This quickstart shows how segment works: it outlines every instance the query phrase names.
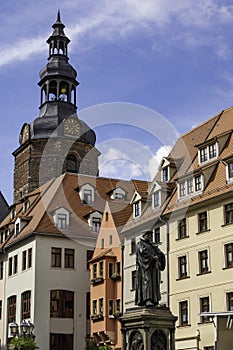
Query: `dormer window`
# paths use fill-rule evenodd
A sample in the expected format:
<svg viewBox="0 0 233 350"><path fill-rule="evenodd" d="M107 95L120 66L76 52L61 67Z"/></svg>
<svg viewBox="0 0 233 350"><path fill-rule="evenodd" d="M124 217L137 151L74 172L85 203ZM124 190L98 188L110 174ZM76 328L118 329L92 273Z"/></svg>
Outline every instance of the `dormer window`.
<svg viewBox="0 0 233 350"><path fill-rule="evenodd" d="M140 217L143 207L142 206L142 198L140 194L136 191L135 192L130 203L131 204L133 205L133 218L135 219L139 217Z"/></svg>
<svg viewBox="0 0 233 350"><path fill-rule="evenodd" d="M117 188L115 188L112 192L110 198L113 199L125 200L127 195L127 193L123 188L119 187Z"/></svg>
<svg viewBox="0 0 233 350"><path fill-rule="evenodd" d="M94 201L94 191L95 191L94 187L89 184L86 184L82 186L81 185L79 193L81 201L84 204L92 205L92 204Z"/></svg>
<svg viewBox="0 0 233 350"><path fill-rule="evenodd" d="M187 194L192 194L193 192L193 179L188 179L187 182Z"/></svg>
<svg viewBox="0 0 233 350"><path fill-rule="evenodd" d="M184 197L186 194L186 185L185 180L183 183L182 181L179 185L179 187L180 197Z"/></svg>
<svg viewBox="0 0 233 350"><path fill-rule="evenodd" d="M67 229L69 226L69 211L66 209L62 207L56 210L53 217L55 225L56 225L58 229Z"/></svg>
<svg viewBox="0 0 233 350"><path fill-rule="evenodd" d="M30 205L30 204L29 200L26 200L23 205L23 211L24 213L29 209Z"/></svg>
<svg viewBox="0 0 233 350"><path fill-rule="evenodd" d="M185 198L189 197L194 194L199 194L203 189L203 175L198 175L183 181L178 184L179 196L179 198Z"/></svg>
<svg viewBox="0 0 233 350"><path fill-rule="evenodd" d="M134 203L134 216L135 218L139 217L141 213L140 206L140 201L138 201Z"/></svg>
<svg viewBox="0 0 233 350"><path fill-rule="evenodd" d="M90 214L88 214L87 218L90 229L94 232L98 233L100 229L102 218L102 214L100 212L96 211L95 211Z"/></svg>
<svg viewBox="0 0 233 350"><path fill-rule="evenodd" d="M169 177L168 176L168 166L166 166L166 167L162 169L162 181L164 182L168 182Z"/></svg>
<svg viewBox="0 0 233 350"><path fill-rule="evenodd" d="M207 162L216 158L218 154L218 145L216 142L208 145L199 149L199 163L201 164Z"/></svg>
<svg viewBox="0 0 233 350"><path fill-rule="evenodd" d="M175 173L176 171L176 164L175 159L174 159L170 157L163 157L163 158L160 165L159 169L161 174L161 182L169 182Z"/></svg>
<svg viewBox="0 0 233 350"><path fill-rule="evenodd" d="M201 191L202 190L202 186L201 175L200 175L198 176L197 176L193 179L195 179L195 191L198 192L196 191Z"/></svg>
<svg viewBox="0 0 233 350"><path fill-rule="evenodd" d="M233 162L230 162L228 165L228 175L229 179L232 179L233 177Z"/></svg>
<svg viewBox="0 0 233 350"><path fill-rule="evenodd" d="M160 207L160 201L161 203L160 198L160 192L158 191L152 194L152 198L153 202L152 201L153 205L153 209L155 209L159 207Z"/></svg>
<svg viewBox="0 0 233 350"><path fill-rule="evenodd" d="M21 219L19 218L17 218L15 222L14 229L14 233L16 237L20 232L21 230Z"/></svg>
<svg viewBox="0 0 233 350"><path fill-rule="evenodd" d="M227 161L226 166L226 182L228 183L233 182L233 161L232 159L229 161Z"/></svg>
<svg viewBox="0 0 233 350"><path fill-rule="evenodd" d="M84 189L84 203L86 204L90 204L88 205L92 204L92 191L87 189Z"/></svg>
<svg viewBox="0 0 233 350"><path fill-rule="evenodd" d="M92 230L97 233L99 232L100 227L101 223L101 219L96 217L93 217L92 220Z"/></svg>
<svg viewBox="0 0 233 350"><path fill-rule="evenodd" d="M121 193L117 193L116 191L115 195L115 199L120 199L124 200L124 195Z"/></svg>
<svg viewBox="0 0 233 350"><path fill-rule="evenodd" d="M20 223L19 222L15 224L15 236L17 236L19 234L20 230Z"/></svg>
<svg viewBox="0 0 233 350"><path fill-rule="evenodd" d="M11 219L13 220L14 219L16 215L16 210L14 206L11 210Z"/></svg>
<svg viewBox="0 0 233 350"><path fill-rule="evenodd" d="M61 213L57 215L57 227L60 229L66 229L67 227L67 214L61 214Z"/></svg>

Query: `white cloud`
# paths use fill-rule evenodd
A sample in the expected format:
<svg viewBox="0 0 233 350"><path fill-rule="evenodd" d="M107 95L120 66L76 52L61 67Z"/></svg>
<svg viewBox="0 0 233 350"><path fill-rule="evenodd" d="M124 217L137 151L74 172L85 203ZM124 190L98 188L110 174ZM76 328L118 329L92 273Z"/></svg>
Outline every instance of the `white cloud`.
<svg viewBox="0 0 233 350"><path fill-rule="evenodd" d="M168 155L171 149L171 146L161 146L154 155L148 147L139 144L133 141L125 140L121 140L120 142L115 140L111 140L111 146L107 143L98 146L102 153L102 155L100 158L100 175L106 177L111 177L125 179L130 179L135 178L144 179L149 181L153 179L158 170L158 168L163 157Z"/></svg>
<svg viewBox="0 0 233 350"><path fill-rule="evenodd" d="M45 51L46 48L45 48L43 44L44 38L41 36L33 39L23 39L18 42L14 46L10 45L5 47L0 56L0 66L11 63L11 62L16 61L23 61L33 54L34 54Z"/></svg>
<svg viewBox="0 0 233 350"><path fill-rule="evenodd" d="M150 159L146 170L149 175L149 178L152 179L156 174L158 170L158 168L161 162L162 158L167 156L171 150L172 147L170 146L161 146L156 152Z"/></svg>
<svg viewBox="0 0 233 350"><path fill-rule="evenodd" d="M167 38L166 45L171 44L172 40L179 41L180 44L193 48L205 45L215 48L220 57L229 58L228 46L224 37L224 30L227 25L231 25L233 18L233 5L228 4L224 5L217 4L214 0L205 0L201 1L191 0L181 0L177 1L171 0L126 0L111 1L101 0L95 3L88 1L82 2L76 1L64 1L64 11L61 6L61 13L65 13L64 23L68 25L66 29L72 40L78 39L78 43L83 49L88 45L100 45L107 42L121 40L141 31L148 31L152 38L152 48L154 40L161 38L161 36ZM19 18L20 25L17 36L12 34L12 25L11 16L4 16L4 12L0 17L4 22L5 27L10 27L5 36L1 45L1 51L0 66L18 60L25 60L33 54L46 49L43 35L33 39L34 26L36 22L38 32L39 20L41 21L40 27L45 28L44 20L51 14L52 22L54 17L54 6L48 6L47 1L43 0L38 10L42 13L37 17L37 4L35 8L35 3L27 4L27 9L22 6L18 7L12 15L13 18ZM10 45L4 45L7 41L11 32ZM31 33L26 38L25 32ZM17 39L14 44L11 38ZM9 18L9 25L7 26L7 18ZM25 37L20 38L20 33ZM66 22L68 17L69 23Z"/></svg>

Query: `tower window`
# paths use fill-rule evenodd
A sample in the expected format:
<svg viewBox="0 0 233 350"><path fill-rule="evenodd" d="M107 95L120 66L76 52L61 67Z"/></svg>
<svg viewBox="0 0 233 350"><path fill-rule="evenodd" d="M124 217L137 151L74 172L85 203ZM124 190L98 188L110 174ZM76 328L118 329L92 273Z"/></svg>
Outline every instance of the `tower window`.
<svg viewBox="0 0 233 350"><path fill-rule="evenodd" d="M73 173L77 173L78 170L77 159L74 155L68 155L66 159L66 171L69 172Z"/></svg>

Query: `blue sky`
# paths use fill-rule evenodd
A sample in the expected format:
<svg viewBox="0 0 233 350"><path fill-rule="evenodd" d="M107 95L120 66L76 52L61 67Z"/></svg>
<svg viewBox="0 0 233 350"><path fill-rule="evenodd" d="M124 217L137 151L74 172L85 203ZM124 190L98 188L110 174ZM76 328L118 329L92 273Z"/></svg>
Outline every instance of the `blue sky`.
<svg viewBox="0 0 233 350"><path fill-rule="evenodd" d="M48 51L47 39L52 33L51 25L55 22L57 10L61 9L61 18L66 27L64 32L71 40L69 47L70 62L78 72L78 106L81 119L85 118L85 109L100 104L114 109L114 102L122 102L126 107L126 122L130 126L124 126L123 118L118 126L116 117L106 116L105 124L112 124L105 127L98 126L95 119L87 118L90 126L96 126L98 144L102 154L102 175L107 176L142 177L145 172L151 176L156 168L155 164L169 146L167 138L160 138L160 132L156 132L156 128L160 123L160 116L147 118L131 109L132 104L156 111L164 118L162 124L170 123L171 140L176 132L183 133L233 104L233 2L212 0L110 0L69 0L57 1L11 0L0 2L0 72L1 92L0 96L1 116L0 140L1 154L0 189L11 204L12 200L13 176L13 158L11 154L18 146L19 132L24 122L32 122L38 115L40 91L38 85L40 69L47 63ZM119 159L117 166L113 166L110 159ZM125 167L124 156L132 162ZM145 160L138 166L137 161L141 158ZM153 123L152 135L148 132ZM147 155L142 155L145 150Z"/></svg>

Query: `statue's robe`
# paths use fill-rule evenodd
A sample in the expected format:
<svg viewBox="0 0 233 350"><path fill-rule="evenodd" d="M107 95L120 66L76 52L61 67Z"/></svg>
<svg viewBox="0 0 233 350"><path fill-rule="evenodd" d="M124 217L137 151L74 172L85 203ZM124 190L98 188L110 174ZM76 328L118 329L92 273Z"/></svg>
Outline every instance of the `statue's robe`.
<svg viewBox="0 0 233 350"><path fill-rule="evenodd" d="M147 301L151 301L155 305L157 305L161 299L160 290L161 271L165 270L165 256L162 252L156 245L151 242L140 239L136 247L136 283L135 304L140 306L141 305L145 305Z"/></svg>

